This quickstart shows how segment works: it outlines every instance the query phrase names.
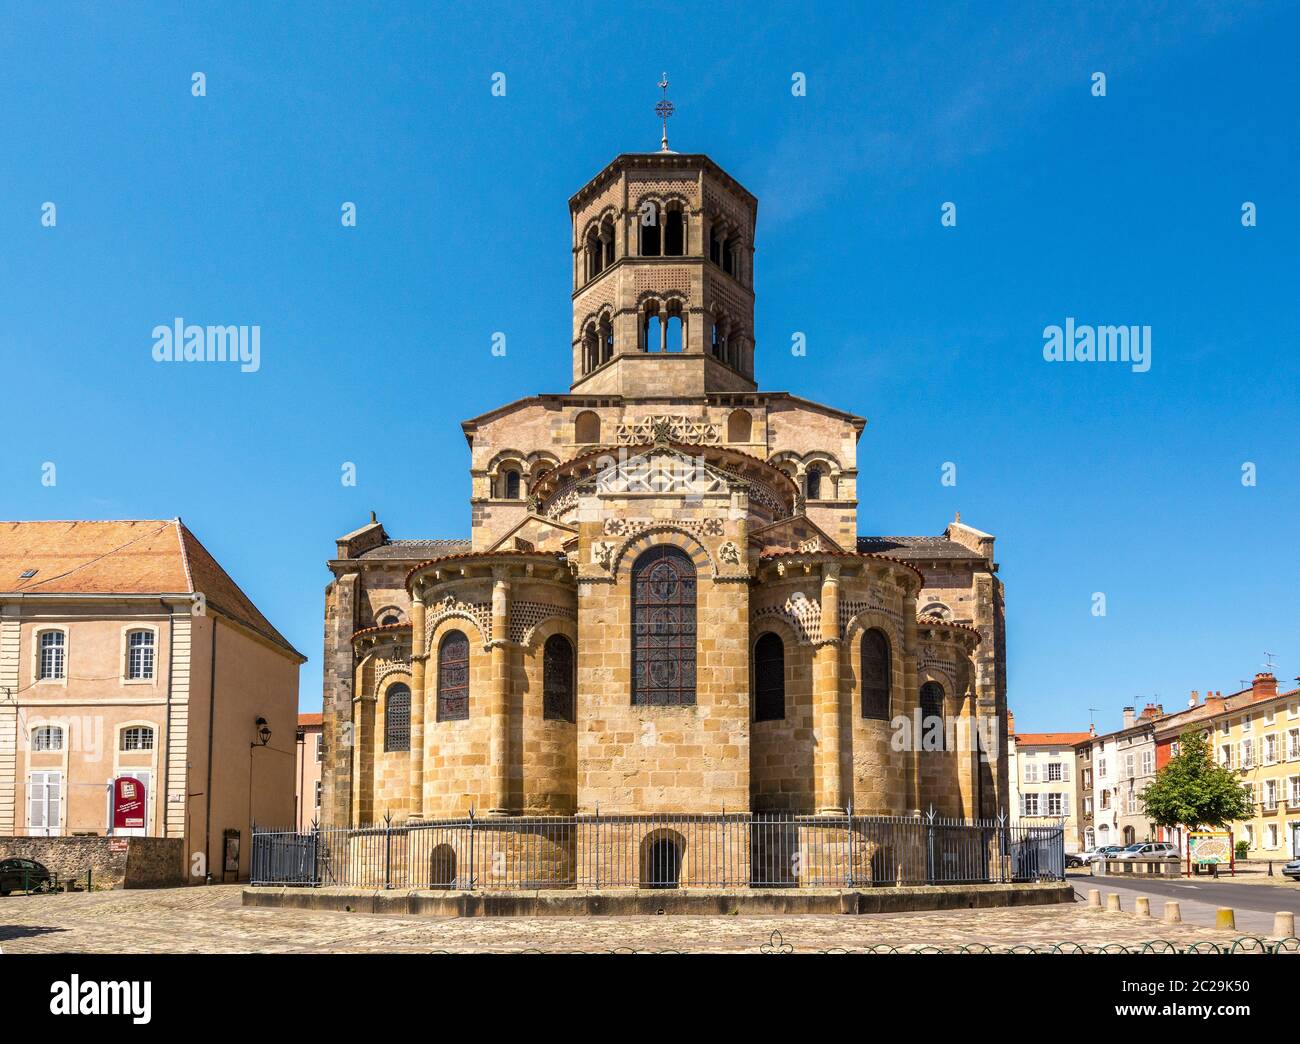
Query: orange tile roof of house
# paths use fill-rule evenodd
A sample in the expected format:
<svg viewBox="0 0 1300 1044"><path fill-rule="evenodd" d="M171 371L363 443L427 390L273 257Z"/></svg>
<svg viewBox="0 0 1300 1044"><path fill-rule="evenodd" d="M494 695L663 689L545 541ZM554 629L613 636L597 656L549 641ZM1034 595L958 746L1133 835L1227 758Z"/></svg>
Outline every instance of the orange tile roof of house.
<svg viewBox="0 0 1300 1044"><path fill-rule="evenodd" d="M1047 733L1015 733L1014 737L1018 746L1037 746L1041 745L1058 746L1071 746L1091 739L1092 735L1087 732L1049 732Z"/></svg>
<svg viewBox="0 0 1300 1044"><path fill-rule="evenodd" d="M0 594L202 594L211 608L276 644L294 656L305 660L263 615L179 518L170 520L0 522Z"/></svg>
<svg viewBox="0 0 1300 1044"><path fill-rule="evenodd" d="M323 713L300 713L298 716L298 726L321 726L323 723Z"/></svg>

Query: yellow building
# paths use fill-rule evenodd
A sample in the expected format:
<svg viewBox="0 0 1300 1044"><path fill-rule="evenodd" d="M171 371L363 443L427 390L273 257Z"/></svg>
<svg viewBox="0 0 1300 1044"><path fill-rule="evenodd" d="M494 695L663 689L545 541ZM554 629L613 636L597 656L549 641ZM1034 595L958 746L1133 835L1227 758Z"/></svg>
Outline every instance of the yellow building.
<svg viewBox="0 0 1300 1044"><path fill-rule="evenodd" d="M1276 678L1261 672L1250 688L1227 696L1210 695L1202 705L1167 717L1156 726L1161 765L1178 753L1179 734L1191 727L1203 729L1217 763L1233 770L1250 796L1254 811L1250 818L1232 824L1235 842L1246 841L1251 859L1287 859L1300 857L1300 690L1278 694Z"/></svg>

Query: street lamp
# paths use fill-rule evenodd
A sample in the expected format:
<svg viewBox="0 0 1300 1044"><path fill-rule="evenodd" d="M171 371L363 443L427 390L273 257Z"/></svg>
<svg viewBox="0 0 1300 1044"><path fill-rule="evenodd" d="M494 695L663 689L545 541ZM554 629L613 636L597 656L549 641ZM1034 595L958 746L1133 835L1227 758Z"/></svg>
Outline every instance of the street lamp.
<svg viewBox="0 0 1300 1044"><path fill-rule="evenodd" d="M265 717L257 717L256 724L258 728L257 734L262 746L267 746L271 735L271 731Z"/></svg>

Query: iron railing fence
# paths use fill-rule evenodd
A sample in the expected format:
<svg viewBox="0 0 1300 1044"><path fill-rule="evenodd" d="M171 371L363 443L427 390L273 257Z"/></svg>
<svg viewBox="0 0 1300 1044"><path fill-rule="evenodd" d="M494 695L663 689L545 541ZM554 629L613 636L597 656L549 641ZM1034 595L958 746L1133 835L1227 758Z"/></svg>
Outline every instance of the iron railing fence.
<svg viewBox="0 0 1300 1044"><path fill-rule="evenodd" d="M1065 879L1064 830L1060 827L1029 826L998 820L963 820L936 816L906 817L740 813L478 818L472 814L463 818L350 828L315 828L307 832L253 827L251 884L417 889L496 890L659 888L845 888L939 884L966 884Z"/></svg>

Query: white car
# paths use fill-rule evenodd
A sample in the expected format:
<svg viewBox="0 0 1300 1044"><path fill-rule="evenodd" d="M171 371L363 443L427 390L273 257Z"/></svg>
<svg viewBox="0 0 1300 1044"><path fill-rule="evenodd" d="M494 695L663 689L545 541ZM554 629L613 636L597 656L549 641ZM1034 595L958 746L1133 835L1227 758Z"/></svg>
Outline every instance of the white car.
<svg viewBox="0 0 1300 1044"><path fill-rule="evenodd" d="M1178 859L1180 854L1177 847L1171 843L1153 842L1144 842L1130 845L1110 858L1120 860L1157 860Z"/></svg>

